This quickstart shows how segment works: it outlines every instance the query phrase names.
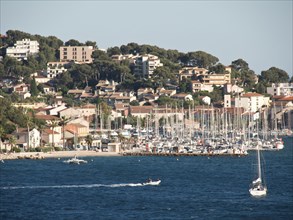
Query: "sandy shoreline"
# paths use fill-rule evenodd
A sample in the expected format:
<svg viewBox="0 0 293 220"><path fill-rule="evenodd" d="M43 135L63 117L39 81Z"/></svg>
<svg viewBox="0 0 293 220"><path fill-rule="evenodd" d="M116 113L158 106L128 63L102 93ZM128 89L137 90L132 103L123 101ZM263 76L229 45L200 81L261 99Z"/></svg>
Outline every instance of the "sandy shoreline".
<svg viewBox="0 0 293 220"><path fill-rule="evenodd" d="M75 155L78 157L87 157L106 156L121 156L123 155L115 152L106 152L86 151L55 151L53 152L44 153L42 152L28 152L14 153L0 154L0 160L12 159L27 158L37 159L50 158L57 158L70 157L74 157Z"/></svg>

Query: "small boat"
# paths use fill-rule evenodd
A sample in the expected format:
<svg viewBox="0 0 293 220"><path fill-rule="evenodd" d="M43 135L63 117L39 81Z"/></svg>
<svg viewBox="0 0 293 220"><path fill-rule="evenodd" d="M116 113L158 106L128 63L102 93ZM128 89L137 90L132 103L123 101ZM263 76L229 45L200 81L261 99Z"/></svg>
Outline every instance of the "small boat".
<svg viewBox="0 0 293 220"><path fill-rule="evenodd" d="M263 177L261 168L260 155L259 145L257 145L257 157L258 165L257 169L258 177L253 181L252 182L251 186L249 190L250 194L255 197L265 196L267 193L267 188L264 183L263 181Z"/></svg>
<svg viewBox="0 0 293 220"><path fill-rule="evenodd" d="M161 181L160 179L156 180L153 180L149 179L145 182L141 184L144 185L158 185L162 182Z"/></svg>
<svg viewBox="0 0 293 220"><path fill-rule="evenodd" d="M79 159L75 156L76 157L63 161L65 163L72 164L76 164L87 163L87 161L85 160Z"/></svg>

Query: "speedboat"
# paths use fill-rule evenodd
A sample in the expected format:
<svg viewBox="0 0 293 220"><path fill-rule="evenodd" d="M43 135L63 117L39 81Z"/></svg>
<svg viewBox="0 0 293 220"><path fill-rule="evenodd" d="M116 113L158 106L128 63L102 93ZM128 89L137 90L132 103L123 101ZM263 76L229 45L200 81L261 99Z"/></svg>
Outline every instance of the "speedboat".
<svg viewBox="0 0 293 220"><path fill-rule="evenodd" d="M156 180L152 180L150 179L145 182L141 184L144 185L158 185L162 182L161 181L160 179Z"/></svg>
<svg viewBox="0 0 293 220"><path fill-rule="evenodd" d="M76 157L63 161L65 163L72 164L76 164L87 163L87 161L85 160L79 159L75 156Z"/></svg>

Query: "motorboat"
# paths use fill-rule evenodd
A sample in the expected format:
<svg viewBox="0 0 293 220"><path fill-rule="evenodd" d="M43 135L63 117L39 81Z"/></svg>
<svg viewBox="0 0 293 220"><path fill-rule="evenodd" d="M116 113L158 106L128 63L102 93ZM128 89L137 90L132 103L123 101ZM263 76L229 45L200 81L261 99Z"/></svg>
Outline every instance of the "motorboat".
<svg viewBox="0 0 293 220"><path fill-rule="evenodd" d="M75 156L76 157L63 161L65 163L72 164L76 164L87 163L87 161L82 159L79 159Z"/></svg>
<svg viewBox="0 0 293 220"><path fill-rule="evenodd" d="M149 179L145 182L141 184L144 185L158 185L162 182L161 181L160 179L156 180L153 180Z"/></svg>

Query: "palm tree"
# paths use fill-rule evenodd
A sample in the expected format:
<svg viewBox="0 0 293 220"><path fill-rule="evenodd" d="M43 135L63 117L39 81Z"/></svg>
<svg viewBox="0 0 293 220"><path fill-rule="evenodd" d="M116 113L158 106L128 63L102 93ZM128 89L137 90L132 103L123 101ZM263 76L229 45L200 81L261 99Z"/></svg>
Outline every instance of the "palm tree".
<svg viewBox="0 0 293 220"><path fill-rule="evenodd" d="M15 136L10 136L8 139L8 141L11 147L11 152L14 147L16 143L16 139Z"/></svg>
<svg viewBox="0 0 293 220"><path fill-rule="evenodd" d="M85 138L85 140L87 144L89 147L90 150L92 147L93 139L92 135L87 135Z"/></svg>
<svg viewBox="0 0 293 220"><path fill-rule="evenodd" d="M3 127L1 125L0 128L0 152L2 152L2 143L3 143L6 136L6 133Z"/></svg>
<svg viewBox="0 0 293 220"><path fill-rule="evenodd" d="M54 135L55 131L54 133L54 128L58 126L58 123L56 119L54 119L50 121L50 127L51 127L53 132L52 133L52 143L53 149L55 145L54 140Z"/></svg>
<svg viewBox="0 0 293 220"><path fill-rule="evenodd" d="M62 116L61 119L61 121L59 123L60 126L62 126L62 135L63 145L63 149L65 149L65 129L64 129L66 124L68 123L70 119L65 117L66 116Z"/></svg>

